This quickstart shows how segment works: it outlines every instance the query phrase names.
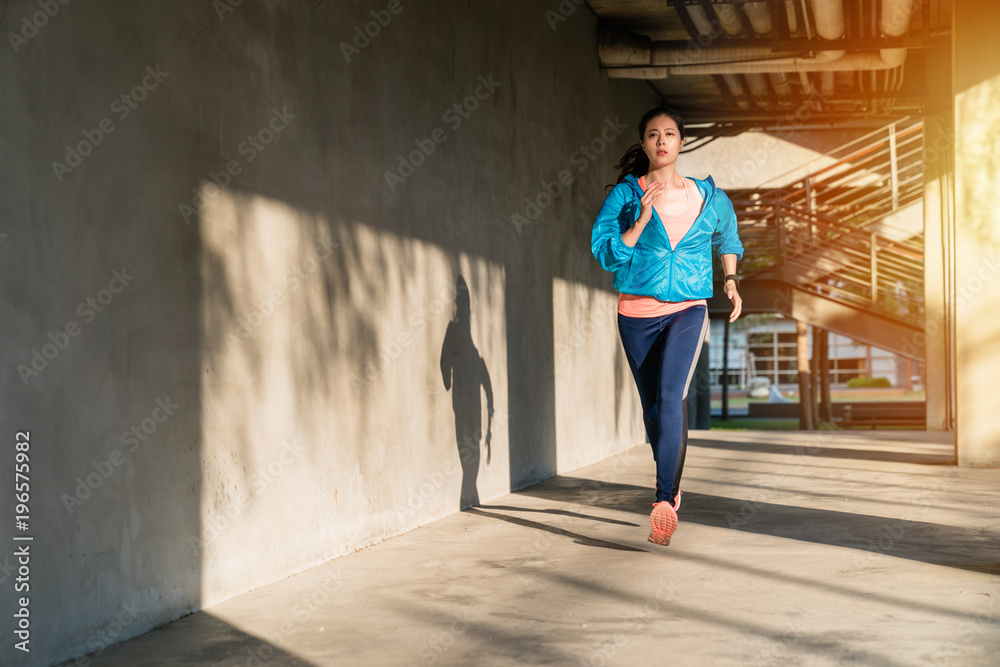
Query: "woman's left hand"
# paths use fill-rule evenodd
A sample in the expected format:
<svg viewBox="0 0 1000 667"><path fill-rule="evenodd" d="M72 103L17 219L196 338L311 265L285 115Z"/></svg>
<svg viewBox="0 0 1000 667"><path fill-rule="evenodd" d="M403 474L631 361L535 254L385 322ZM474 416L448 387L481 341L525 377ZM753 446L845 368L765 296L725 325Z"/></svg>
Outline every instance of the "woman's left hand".
<svg viewBox="0 0 1000 667"><path fill-rule="evenodd" d="M742 299L738 292L736 284L734 281L730 280L725 283L724 290L727 296L732 302L734 307L729 319L731 323L738 319L742 311Z"/></svg>

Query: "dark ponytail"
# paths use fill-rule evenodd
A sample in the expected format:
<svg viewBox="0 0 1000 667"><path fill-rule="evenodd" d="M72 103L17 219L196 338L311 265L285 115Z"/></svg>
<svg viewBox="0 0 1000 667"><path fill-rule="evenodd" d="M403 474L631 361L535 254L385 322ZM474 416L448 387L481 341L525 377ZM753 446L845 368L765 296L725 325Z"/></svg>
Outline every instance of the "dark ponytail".
<svg viewBox="0 0 1000 667"><path fill-rule="evenodd" d="M648 157L640 144L633 144L626 152L615 166L620 172L617 183L623 182L626 176L630 174L637 178L646 174L649 169L649 161Z"/></svg>
<svg viewBox="0 0 1000 667"><path fill-rule="evenodd" d="M631 146L614 167L621 172L616 183L622 183L627 175L631 175L637 178L649 172L649 160L640 143ZM639 137L641 142L651 120L660 116L666 116L675 121L682 141L686 135L682 118L679 113L665 106L658 106L646 112L639 121Z"/></svg>

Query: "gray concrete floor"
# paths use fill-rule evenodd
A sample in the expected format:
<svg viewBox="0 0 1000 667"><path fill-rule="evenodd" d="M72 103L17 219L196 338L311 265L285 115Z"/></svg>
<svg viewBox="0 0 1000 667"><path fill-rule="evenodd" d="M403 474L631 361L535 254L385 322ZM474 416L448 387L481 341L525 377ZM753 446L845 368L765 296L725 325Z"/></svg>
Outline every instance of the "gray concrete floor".
<svg viewBox="0 0 1000 667"><path fill-rule="evenodd" d="M916 432L794 433L692 432L679 527L669 548L647 543L653 467L648 447L642 446L592 466L493 501L233 599L90 657L92 666L311 665L631 665L660 662L678 665L999 665L1000 656L1000 470L954 468L948 438Z"/></svg>

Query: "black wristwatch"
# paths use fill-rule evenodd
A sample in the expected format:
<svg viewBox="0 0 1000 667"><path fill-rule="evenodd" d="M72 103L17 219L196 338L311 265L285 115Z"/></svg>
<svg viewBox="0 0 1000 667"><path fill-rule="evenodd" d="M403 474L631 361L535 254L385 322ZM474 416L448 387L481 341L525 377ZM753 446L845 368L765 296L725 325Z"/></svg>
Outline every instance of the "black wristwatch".
<svg viewBox="0 0 1000 667"><path fill-rule="evenodd" d="M730 280L735 281L737 289L739 289L740 283L737 274L727 274L724 279L724 284Z"/></svg>

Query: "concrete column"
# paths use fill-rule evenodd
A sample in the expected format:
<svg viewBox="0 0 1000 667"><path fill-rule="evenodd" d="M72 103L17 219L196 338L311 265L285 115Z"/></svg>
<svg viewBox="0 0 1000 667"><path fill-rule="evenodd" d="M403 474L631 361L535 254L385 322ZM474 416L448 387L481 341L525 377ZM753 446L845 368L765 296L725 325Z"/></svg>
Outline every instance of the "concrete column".
<svg viewBox="0 0 1000 667"><path fill-rule="evenodd" d="M953 321L945 296L950 285L953 270L950 259L954 220L953 183L953 130L951 113L930 115L924 121L924 162L925 166L924 215L925 251L924 255L925 347L925 382L927 430L932 431L949 431L953 422L952 402L953 394L951 358L948 352L948 340Z"/></svg>
<svg viewBox="0 0 1000 667"><path fill-rule="evenodd" d="M728 317L724 322L723 351L723 362L721 378L720 378L722 390L721 402L722 402L721 408L722 412L721 417L722 421L728 421L729 417L729 405L728 386L729 364L730 324Z"/></svg>
<svg viewBox="0 0 1000 667"><path fill-rule="evenodd" d="M947 431L953 429L954 411L953 357L950 353L950 332L954 331L953 301L946 299L953 282L954 189L954 129L952 101L952 67L950 58L931 58L926 61L926 88L930 93L927 99L928 111L924 119L924 194L923 199L925 251L924 255L925 349L924 357L927 431ZM913 347L918 350L922 341L913 340Z"/></svg>
<svg viewBox="0 0 1000 667"><path fill-rule="evenodd" d="M801 321L796 321L797 343L797 362L799 397L799 417L801 430L815 430L815 425L813 418L813 408L811 404L811 378L808 348L808 325Z"/></svg>
<svg viewBox="0 0 1000 667"><path fill-rule="evenodd" d="M822 422L832 422L833 418L830 385L829 340L829 331L822 329L817 329L821 351L820 356L820 413L819 420Z"/></svg>
<svg viewBox="0 0 1000 667"><path fill-rule="evenodd" d="M810 326L811 339L810 376L810 390L809 403L811 414L811 420L814 426L818 428L820 422L819 407L820 385L819 387L820 373L821 351L818 342L818 336L819 328L814 326Z"/></svg>
<svg viewBox="0 0 1000 667"><path fill-rule="evenodd" d="M1000 383L1000 265L1000 209L997 205L996 177L1000 170L1000 52L996 47L996 37L1000 24L1000 3L953 3L953 107L955 136L954 195L954 258L955 280L953 290L956 319L954 336L956 396L956 450L959 466L1000 466L1000 422L997 418L997 390Z"/></svg>

